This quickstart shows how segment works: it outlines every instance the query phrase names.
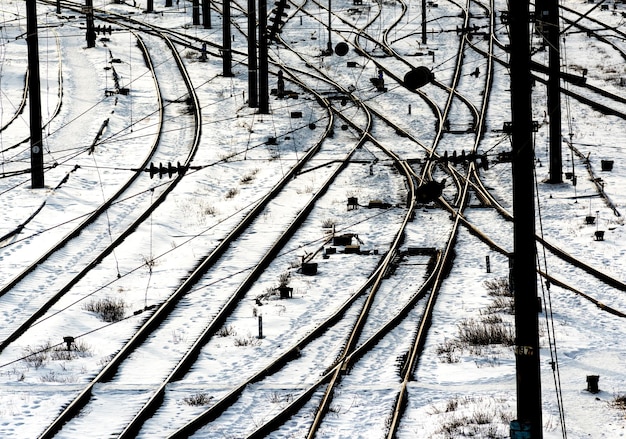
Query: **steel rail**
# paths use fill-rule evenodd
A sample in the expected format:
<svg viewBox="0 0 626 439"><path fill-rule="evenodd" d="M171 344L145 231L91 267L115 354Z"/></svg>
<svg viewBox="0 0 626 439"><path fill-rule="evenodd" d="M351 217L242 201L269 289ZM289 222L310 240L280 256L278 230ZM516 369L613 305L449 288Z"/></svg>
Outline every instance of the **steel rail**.
<svg viewBox="0 0 626 439"><path fill-rule="evenodd" d="M399 427L406 405L408 394L408 384L413 378L413 371L417 364L430 327L433 313L441 283L447 274L448 263L454 256L454 246L462 212L468 199L470 183L467 177L461 195L457 199L454 209L458 214L454 216L454 222L442 259L447 262L437 268L437 275L429 296L415 337L406 362L402 371L402 381L386 436L389 439L394 438ZM488 57L488 72L485 87L487 91L484 95L479 120L477 124L479 128L474 141L473 151L475 152L482 137L482 130L484 126L484 119L487 109L488 96L492 81L492 60ZM474 162L469 162L467 174L469 176L476 173ZM465 9L466 19L468 25L470 0L467 0L467 5ZM460 73L460 64L457 62L456 75ZM493 14L491 14L490 26L493 30ZM490 39L490 52L494 45ZM462 59L460 51L457 58ZM466 40L465 34L462 40Z"/></svg>
<svg viewBox="0 0 626 439"><path fill-rule="evenodd" d="M143 169L147 166L159 145L163 124L163 105L159 92L157 96L159 107L159 131L151 147L150 152L142 164L141 169L136 171L112 196L91 213L73 230L39 257L8 283L0 289L0 297L10 293L12 289L38 268L54 254L69 244L73 239L78 238L83 231L105 213L107 209L122 197L122 196L142 174ZM63 286L54 294L34 313L24 321L7 337L0 344L0 353L14 341L57 302L93 268L106 256L114 251L151 213L165 198L168 193L180 180L183 176L179 175L170 184L170 189L161 194L154 203L115 239L106 248L101 251ZM139 46L145 51L145 47L138 36ZM186 167L191 160L191 154L184 163Z"/></svg>
<svg viewBox="0 0 626 439"><path fill-rule="evenodd" d="M138 331L135 335L113 358L90 383L81 390L79 394L75 397L43 432L39 437L42 439L53 437L70 418L74 417L89 400L93 389L96 384L106 380L117 368L122 359L129 354L129 346L133 346L134 341L137 337ZM192 145L188 156L185 162L185 166L188 166L196 152L199 145L201 133L201 122L200 107L195 90L178 52L171 41L166 38L166 43L172 51L177 66L180 71L193 103L195 124ZM158 200L152 204L151 209L141 215L135 224L137 225L148 217L155 208L164 201L166 196L171 192L179 181L183 178L183 174L179 174L174 180L160 196ZM169 303L172 298L171 297L158 308L150 319L142 325L142 329L148 327L153 317L163 309ZM135 228L127 229L127 234L130 234Z"/></svg>

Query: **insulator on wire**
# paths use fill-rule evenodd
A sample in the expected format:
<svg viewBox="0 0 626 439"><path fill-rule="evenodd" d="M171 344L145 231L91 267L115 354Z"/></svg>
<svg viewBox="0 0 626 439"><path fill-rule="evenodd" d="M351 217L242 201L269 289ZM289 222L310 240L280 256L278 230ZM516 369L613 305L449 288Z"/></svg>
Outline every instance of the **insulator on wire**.
<svg viewBox="0 0 626 439"><path fill-rule="evenodd" d="M176 166L173 166L171 162L168 162L167 166L165 166L160 162L158 167L151 163L149 168L143 171L149 172L151 180L155 175L158 175L160 179L167 174L170 179L174 174L183 175L187 168L183 166L178 161Z"/></svg>

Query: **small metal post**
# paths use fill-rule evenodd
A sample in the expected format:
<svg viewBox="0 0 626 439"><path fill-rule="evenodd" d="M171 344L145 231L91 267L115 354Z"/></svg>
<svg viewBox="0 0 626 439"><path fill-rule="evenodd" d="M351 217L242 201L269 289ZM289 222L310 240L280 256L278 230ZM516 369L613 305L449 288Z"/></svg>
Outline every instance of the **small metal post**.
<svg viewBox="0 0 626 439"><path fill-rule="evenodd" d="M487 273L491 273L490 261L490 257L488 254L486 257L486 269Z"/></svg>
<svg viewBox="0 0 626 439"><path fill-rule="evenodd" d="M411 112L412 108L410 103L408 106L408 114L411 115Z"/></svg>
<svg viewBox="0 0 626 439"><path fill-rule="evenodd" d="M263 338L263 334L262 319L262 315L258 315L258 338L261 339Z"/></svg>
<svg viewBox="0 0 626 439"><path fill-rule="evenodd" d="M63 339L67 346L67 351L71 351L71 347L75 340L74 337L70 336L64 336Z"/></svg>
<svg viewBox="0 0 626 439"><path fill-rule="evenodd" d="M599 388L598 384L599 380L599 375L589 375L586 377L587 385L587 390L591 393L597 393L599 392Z"/></svg>

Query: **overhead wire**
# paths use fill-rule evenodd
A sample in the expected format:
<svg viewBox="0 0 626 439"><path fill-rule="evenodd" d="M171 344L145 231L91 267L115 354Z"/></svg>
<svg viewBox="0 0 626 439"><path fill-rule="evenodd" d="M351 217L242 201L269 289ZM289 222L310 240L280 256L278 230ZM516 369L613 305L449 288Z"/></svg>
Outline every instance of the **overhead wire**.
<svg viewBox="0 0 626 439"><path fill-rule="evenodd" d="M6 51L3 45L0 48L0 92L3 88L4 69L6 57ZM2 173L4 173L5 169L4 153L3 144L3 131L5 130L0 130L0 148L2 163L1 162L2 169ZM4 124L4 99L2 99L4 92L2 91L0 97L0 124ZM3 40L5 39L5 32L6 32L4 24L5 20L5 11L2 9L3 26L0 26L0 34Z"/></svg>
<svg viewBox="0 0 626 439"><path fill-rule="evenodd" d="M567 438L567 433L564 404L560 376L560 370L558 358L558 353L554 320L550 282L541 280L540 282L545 313L545 322L551 361L550 362L553 377L562 436L565 439ZM539 233L542 239L544 239L543 221L539 191L538 177L535 169L533 168L538 223L540 228ZM543 261L544 271L547 277L549 272L548 267L546 248L542 245L542 257L537 253L537 263L540 267ZM549 43L545 34L541 33L542 43L548 46L548 52L554 49ZM561 142L561 138L558 143L560 148ZM558 26L561 20L557 19ZM546 52L543 57L548 56ZM560 54L564 52L559 50Z"/></svg>
<svg viewBox="0 0 626 439"><path fill-rule="evenodd" d="M567 439L567 434L565 418L565 413L560 376L560 371L558 359L558 354L555 329L554 326L554 318L550 288L550 282L546 280L540 282L545 312L545 321L550 354L551 359L550 363L554 382L562 434L564 439ZM539 193L538 179L536 173L533 169L534 177L537 211L537 216L540 229L540 235L543 241L545 238L544 234ZM545 246L542 246L542 256L545 274L547 278L549 273ZM541 259L537 253L537 264L541 266Z"/></svg>
<svg viewBox="0 0 626 439"><path fill-rule="evenodd" d="M148 302L148 294L149 290L155 262L153 255L153 213L150 214L149 235L150 233L149 242L149 255L145 258L145 264L148 269L148 278L145 291L144 298L144 308L148 307L147 300ZM154 190L151 190L151 205L153 204ZM118 278L121 277L118 268Z"/></svg>
<svg viewBox="0 0 626 439"><path fill-rule="evenodd" d="M104 185L100 171L96 160L95 153L90 155L92 156L95 166L99 181L102 197L104 202L106 203L106 196L104 190ZM105 209L105 215L107 222L107 229L111 244L114 240L111 226L111 221L109 215L109 209ZM113 256L115 260L118 277L120 276L119 262L116 255L115 249L113 249Z"/></svg>

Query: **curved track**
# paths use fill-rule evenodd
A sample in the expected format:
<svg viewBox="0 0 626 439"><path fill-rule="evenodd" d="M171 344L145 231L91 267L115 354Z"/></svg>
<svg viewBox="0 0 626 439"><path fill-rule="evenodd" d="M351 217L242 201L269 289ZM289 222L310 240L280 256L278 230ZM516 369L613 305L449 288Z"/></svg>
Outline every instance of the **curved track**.
<svg viewBox="0 0 626 439"><path fill-rule="evenodd" d="M468 1L464 6L451 2L451 9L462 13L449 19L463 29L455 53L446 63L449 68L421 90L405 90L402 75L417 65L405 49L396 46L408 5L385 9L382 3L370 6L366 23L354 19L354 10L333 11L334 37L351 44L359 58L358 76L325 63L328 53L306 53L283 35L271 52L271 70L282 70L287 84L312 101L325 115L308 126L325 123L323 134L298 159L282 170L283 176L259 198L252 200L239 219L226 226L224 237L203 248L194 268L175 283L166 298L136 312L137 323L130 337L45 430L41 437L69 434L85 435L92 417L112 408L120 415L107 428L108 434L123 437L154 434L154 424L167 424L172 437L186 437L204 428L257 438L285 428L290 419L302 419L313 408L315 416L305 422L309 437L314 437L330 421L328 414L340 417L331 404L343 390L362 384L350 374L355 370L364 375L373 360L396 365L400 385L387 391L385 428L387 437L394 437L402 422L409 388L424 345L440 289L453 264L459 226L464 225L482 241L505 256L509 253L466 218L464 212L473 200L496 210L500 221L507 224L512 217L483 180L477 160L482 154L495 61L506 66L496 55L494 6ZM319 237L306 243L315 248L287 272L295 277L309 264L335 257L326 253L335 235L317 236L310 224L318 208L333 197L334 183L367 164L371 174L384 174L391 186L403 187L402 195L389 196L395 201L380 215L392 215L389 229L376 243L385 249L379 257L367 259L359 273L345 281L354 291L337 293L334 302L319 302L308 323L280 338L280 344L260 347L268 360L248 366L245 377L229 375L215 402L200 414L167 420L172 389L196 386L196 370L206 369L209 349L255 300L259 307L274 304L276 292L260 294L270 272L276 274L276 262L303 242L299 235ZM175 59L187 91L166 96L161 122L176 120L190 100L194 115L192 143L179 175L170 182L134 192L160 192L128 227L119 229L111 243L91 255L91 261L49 289L57 291L42 304L33 304L32 311L0 345L2 351L22 336L95 267L149 219L170 192L176 194L176 185L187 181L193 158L201 139L202 105L196 93L202 88L186 72L185 65L205 40L181 31L165 31L130 18L98 11L99 19L123 21L136 32L147 61L162 56L149 67L155 71L166 62L165 50L154 50L163 43ZM181 152L157 152L157 143L127 184L42 257L2 288L0 300L14 301L11 295L33 288L29 281L47 264L71 264L54 260L71 244L94 245L86 237L90 230L107 227L97 223L127 199L127 188L142 177L150 162L176 161ZM306 361L309 372L283 407L251 425L229 425L229 413L256 412L254 393L274 385ZM406 236L415 236L428 212L449 213L444 242L416 250ZM166 338L191 309L195 316L186 325L189 338L163 357L151 377L141 377L141 365L155 352L167 352ZM426 267L392 303L384 299L393 289L395 271L414 258L424 258ZM401 102L410 102L422 118L420 127L411 126L400 113L391 114L369 99L386 95ZM553 254L617 289L626 290L625 285L544 240L537 238ZM298 15L324 26L325 4L305 2L297 6ZM300 179L309 177L316 182L310 193L291 206L288 202ZM380 347L395 337L399 327L408 332L393 350ZM624 317L623 313L578 290L605 311ZM271 233L261 227L264 219L278 212ZM264 245L252 249L245 244L264 232ZM553 274L540 273L554 284L575 291ZM367 72L385 77L384 87L376 89L375 77L368 83ZM426 188L434 183L442 190L433 197L425 195ZM22 232L27 221L2 239L7 241ZM285 25L297 27L294 9ZM600 109L594 97L579 100ZM321 346L332 346L324 357L318 358ZM234 49L233 54L245 63L245 54ZM162 126L158 132L179 131ZM478 28L485 38L476 42ZM219 364L212 377L221 377ZM276 137L261 146L270 148ZM188 49L186 61L179 54ZM220 46L209 42L210 51Z"/></svg>

